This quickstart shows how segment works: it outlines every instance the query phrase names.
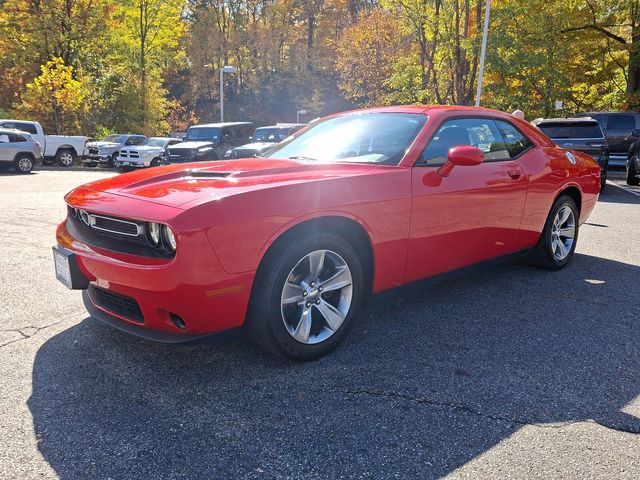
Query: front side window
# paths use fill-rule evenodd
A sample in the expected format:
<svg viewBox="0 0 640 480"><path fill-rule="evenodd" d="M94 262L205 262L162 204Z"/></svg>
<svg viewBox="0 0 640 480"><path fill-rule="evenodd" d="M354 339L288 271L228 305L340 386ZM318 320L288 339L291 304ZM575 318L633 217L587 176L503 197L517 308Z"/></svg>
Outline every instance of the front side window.
<svg viewBox="0 0 640 480"><path fill-rule="evenodd" d="M400 113L360 113L337 116L318 122L301 135L290 139L270 150L266 158L314 160L324 162L371 163L388 164L398 164L414 140L427 121L427 116L422 114Z"/></svg>
<svg viewBox="0 0 640 480"><path fill-rule="evenodd" d="M9 136L11 144L12 143L16 143L25 142L28 140L23 136L18 134L12 134Z"/></svg>
<svg viewBox="0 0 640 480"><path fill-rule="evenodd" d="M510 123L503 121L496 121L499 129L504 139L505 144L511 158L513 158L519 155L528 149L533 145L531 141L512 125Z"/></svg>
<svg viewBox="0 0 640 480"><path fill-rule="evenodd" d="M420 163L429 166L441 166L447 161L449 149L458 146L474 146L480 149L484 154L485 161L495 161L508 160L510 156L504 141L494 121L490 119L474 118L451 119L443 123L429 142L422 153Z"/></svg>
<svg viewBox="0 0 640 480"><path fill-rule="evenodd" d="M111 134L113 135L109 135L102 140L105 142L119 143L123 143L125 142L127 137L123 135Z"/></svg>

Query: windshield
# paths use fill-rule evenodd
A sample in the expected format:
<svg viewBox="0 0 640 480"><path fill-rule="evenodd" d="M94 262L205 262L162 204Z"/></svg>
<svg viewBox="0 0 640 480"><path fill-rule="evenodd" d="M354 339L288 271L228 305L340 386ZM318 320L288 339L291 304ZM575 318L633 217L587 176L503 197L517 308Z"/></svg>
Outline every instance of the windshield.
<svg viewBox="0 0 640 480"><path fill-rule="evenodd" d="M398 164L427 120L427 116L422 114L394 113L364 113L362 114L349 114L335 117L319 122L304 133L270 150L266 157L270 158L315 160L327 162L338 161L342 162Z"/></svg>
<svg viewBox="0 0 640 480"><path fill-rule="evenodd" d="M282 128L259 128L255 130L253 139L257 142L279 142L283 140L289 136L290 129Z"/></svg>
<svg viewBox="0 0 640 480"><path fill-rule="evenodd" d="M124 143L126 140L126 135L121 135L114 134L106 136L103 140L103 141L107 142L118 143Z"/></svg>
<svg viewBox="0 0 640 480"><path fill-rule="evenodd" d="M603 135L598 124L596 123L572 123L565 122L561 123L547 123L538 125L538 128L541 130L550 138L558 139L563 138L574 138L578 139L585 138L602 138Z"/></svg>
<svg viewBox="0 0 640 480"><path fill-rule="evenodd" d="M168 142L169 141L165 139L161 139L155 138L157 139L150 139L145 145L145 146L152 147L165 147Z"/></svg>
<svg viewBox="0 0 640 480"><path fill-rule="evenodd" d="M188 130L186 135L183 140L186 141L203 140L214 141L219 139L220 135L220 128L216 127L192 127L188 129Z"/></svg>

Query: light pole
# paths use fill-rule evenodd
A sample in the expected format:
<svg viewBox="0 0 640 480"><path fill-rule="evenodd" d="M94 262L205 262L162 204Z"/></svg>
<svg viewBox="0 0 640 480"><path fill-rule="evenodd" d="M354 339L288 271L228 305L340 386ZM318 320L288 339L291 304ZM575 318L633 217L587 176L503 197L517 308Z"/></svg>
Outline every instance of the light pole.
<svg viewBox="0 0 640 480"><path fill-rule="evenodd" d="M296 123L300 123L299 120L299 116L302 115L306 115L307 113L307 111L303 109L304 110L297 110L296 115Z"/></svg>
<svg viewBox="0 0 640 480"><path fill-rule="evenodd" d="M480 106L480 99L482 90L482 86L484 71L486 48L488 32L490 12L491 0L487 0L485 12L483 35L481 50L479 71L477 88L475 106L478 107Z"/></svg>
<svg viewBox="0 0 640 480"><path fill-rule="evenodd" d="M223 81L223 77L224 73L236 73L237 68L233 66L226 66L219 68L219 81L220 103L220 122L223 123L224 121L224 104Z"/></svg>

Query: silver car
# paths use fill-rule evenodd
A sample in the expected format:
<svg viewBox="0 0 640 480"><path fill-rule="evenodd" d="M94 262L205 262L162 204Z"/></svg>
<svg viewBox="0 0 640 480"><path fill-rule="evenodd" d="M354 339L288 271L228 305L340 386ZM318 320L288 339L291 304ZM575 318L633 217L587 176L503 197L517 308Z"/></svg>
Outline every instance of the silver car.
<svg viewBox="0 0 640 480"><path fill-rule="evenodd" d="M29 174L35 166L37 161L42 160L42 152L40 144L35 141L28 133L13 129L4 129L0 128L0 166L5 167L13 167L18 173Z"/></svg>

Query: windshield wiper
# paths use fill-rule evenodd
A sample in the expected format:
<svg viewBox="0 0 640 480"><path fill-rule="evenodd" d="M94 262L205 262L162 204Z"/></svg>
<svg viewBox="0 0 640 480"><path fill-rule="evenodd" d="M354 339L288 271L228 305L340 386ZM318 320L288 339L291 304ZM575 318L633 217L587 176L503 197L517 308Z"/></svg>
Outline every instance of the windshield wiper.
<svg viewBox="0 0 640 480"><path fill-rule="evenodd" d="M301 161L320 161L320 160L315 158L304 156L290 156L289 159Z"/></svg>

